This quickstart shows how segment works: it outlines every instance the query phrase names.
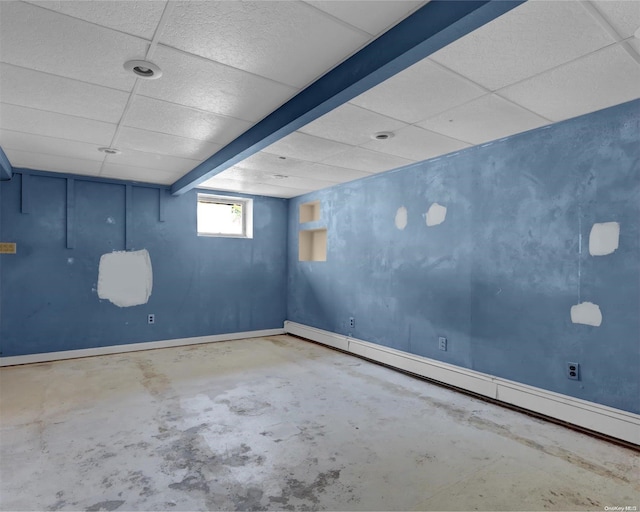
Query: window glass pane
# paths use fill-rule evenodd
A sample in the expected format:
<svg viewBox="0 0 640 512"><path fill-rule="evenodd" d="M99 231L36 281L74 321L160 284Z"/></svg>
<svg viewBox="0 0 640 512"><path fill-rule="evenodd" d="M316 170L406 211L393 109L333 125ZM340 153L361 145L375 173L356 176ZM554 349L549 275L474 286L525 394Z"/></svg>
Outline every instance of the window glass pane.
<svg viewBox="0 0 640 512"><path fill-rule="evenodd" d="M197 206L198 226L198 233L215 234L243 235L243 224L242 219L243 211L242 204L238 203L232 204L199 201Z"/></svg>

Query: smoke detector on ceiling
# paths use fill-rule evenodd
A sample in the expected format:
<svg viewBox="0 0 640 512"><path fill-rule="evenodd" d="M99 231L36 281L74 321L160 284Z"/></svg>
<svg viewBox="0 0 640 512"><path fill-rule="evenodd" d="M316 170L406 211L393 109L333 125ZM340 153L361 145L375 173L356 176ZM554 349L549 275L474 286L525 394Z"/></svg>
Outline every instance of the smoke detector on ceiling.
<svg viewBox="0 0 640 512"><path fill-rule="evenodd" d="M131 60L124 63L124 68L128 71L133 73L140 78L153 80L162 77L162 70L158 66L151 62L143 60Z"/></svg>

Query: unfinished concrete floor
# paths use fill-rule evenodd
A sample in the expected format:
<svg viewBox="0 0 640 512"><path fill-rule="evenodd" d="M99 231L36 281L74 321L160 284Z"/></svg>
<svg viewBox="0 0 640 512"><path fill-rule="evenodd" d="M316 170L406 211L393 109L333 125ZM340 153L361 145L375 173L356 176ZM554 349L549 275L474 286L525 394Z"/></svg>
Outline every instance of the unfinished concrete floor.
<svg viewBox="0 0 640 512"><path fill-rule="evenodd" d="M6 510L569 510L602 510L607 506L640 506L638 453L410 377L324 347L287 336L271 337L4 368L1 373L1 509Z"/></svg>

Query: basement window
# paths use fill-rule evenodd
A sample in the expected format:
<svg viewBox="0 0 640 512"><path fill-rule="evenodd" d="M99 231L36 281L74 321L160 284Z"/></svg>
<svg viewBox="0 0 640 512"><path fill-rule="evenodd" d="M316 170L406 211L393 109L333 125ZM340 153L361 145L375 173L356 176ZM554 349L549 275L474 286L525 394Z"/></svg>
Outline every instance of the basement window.
<svg viewBox="0 0 640 512"><path fill-rule="evenodd" d="M253 238L253 199L205 194L197 194L197 228L198 236L228 237L241 238Z"/></svg>

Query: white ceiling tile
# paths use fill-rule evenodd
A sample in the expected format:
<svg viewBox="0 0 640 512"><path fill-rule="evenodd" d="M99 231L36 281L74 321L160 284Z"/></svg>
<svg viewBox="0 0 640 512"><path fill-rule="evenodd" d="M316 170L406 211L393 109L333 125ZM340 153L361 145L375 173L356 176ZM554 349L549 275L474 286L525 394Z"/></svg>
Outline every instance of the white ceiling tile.
<svg viewBox="0 0 640 512"><path fill-rule="evenodd" d="M104 158L104 154L98 151L98 145L82 142L64 139L50 137L6 130L0 130L0 146L3 148L36 153L59 156L69 158L77 158L81 159L102 161Z"/></svg>
<svg viewBox="0 0 640 512"><path fill-rule="evenodd" d="M262 152L258 152L239 163L236 167L276 175L296 176L334 183L339 183L349 181L363 177L368 176L370 173L355 170L298 160L291 158L282 159L278 156L273 154Z"/></svg>
<svg viewBox="0 0 640 512"><path fill-rule="evenodd" d="M106 146L110 144L116 128L115 124L92 120L8 104L0 103L0 128L15 131L79 141Z"/></svg>
<svg viewBox="0 0 640 512"><path fill-rule="evenodd" d="M67 0L28 1L30 3L99 25L145 38L150 40L153 36L166 4L166 0L139 0L135 1L125 0L95 0L89 1Z"/></svg>
<svg viewBox="0 0 640 512"><path fill-rule="evenodd" d="M14 168L25 168L37 170L43 170L55 172L76 174L93 176L97 176L100 170L102 162L94 160L86 160L53 155L49 155L41 154L30 151L22 151L10 149L5 149L6 154Z"/></svg>
<svg viewBox="0 0 640 512"><path fill-rule="evenodd" d="M119 164L105 162L99 177L136 181L149 183L169 185L176 181L181 176L178 174L150 168Z"/></svg>
<svg viewBox="0 0 640 512"><path fill-rule="evenodd" d="M340 153L329 158L322 162L327 165L353 169L369 173L377 173L393 169L413 163L415 163L411 160L384 154L358 147L354 147L345 152Z"/></svg>
<svg viewBox="0 0 640 512"><path fill-rule="evenodd" d="M97 26L29 4L15 2L1 2L0 31L0 58L4 62L19 66L100 85L130 91L135 81L135 76L123 69L124 62L131 59L144 58L148 45L144 40Z"/></svg>
<svg viewBox="0 0 640 512"><path fill-rule="evenodd" d="M336 154L346 150L351 146L298 132L293 132L264 149L264 152L295 159L304 160L310 162L317 162Z"/></svg>
<svg viewBox="0 0 640 512"><path fill-rule="evenodd" d="M324 181L338 183L342 183L362 178L370 175L370 173L362 171L340 167L317 163L312 165L309 172L306 169L302 170L298 173L295 169L292 173L297 175L306 176L308 172L308 176Z"/></svg>
<svg viewBox="0 0 640 512"><path fill-rule="evenodd" d="M283 186L289 188L306 190L326 188L335 184L334 182L330 182L307 177L303 177L291 175L276 175L267 172L245 169L235 166L222 172L217 175L221 178L251 183L259 183L277 186Z"/></svg>
<svg viewBox="0 0 640 512"><path fill-rule="evenodd" d="M366 32L372 35L376 35L396 24L421 5L428 3L423 1L390 0L326 0L310 1L306 2Z"/></svg>
<svg viewBox="0 0 640 512"><path fill-rule="evenodd" d="M604 17L623 39L627 38L633 35L640 25L640 2L637 0L592 0L591 2L601 13Z"/></svg>
<svg viewBox="0 0 640 512"><path fill-rule="evenodd" d="M487 93L484 89L446 69L428 60L424 59L357 97L353 99L351 103L409 123L415 123L453 107L461 104Z"/></svg>
<svg viewBox="0 0 640 512"><path fill-rule="evenodd" d="M143 167L172 174L182 175L191 170L201 162L196 160L182 158L166 155L161 155L127 149L116 155L107 155L105 163L126 166Z"/></svg>
<svg viewBox="0 0 640 512"><path fill-rule="evenodd" d="M115 145L120 150L131 149L143 152L174 156L196 160L203 160L208 158L220 149L221 145L205 141L180 137L128 127L122 127Z"/></svg>
<svg viewBox="0 0 640 512"><path fill-rule="evenodd" d="M295 94L296 90L291 87L217 63L159 45L154 55L154 61L163 71L163 76L157 80L147 80L142 83L139 92L143 95L240 119L256 122L271 112Z"/></svg>
<svg viewBox="0 0 640 512"><path fill-rule="evenodd" d="M423 128L461 140L476 144L482 143L549 124L548 121L534 114L495 95L491 94L450 110L419 124Z"/></svg>
<svg viewBox="0 0 640 512"><path fill-rule="evenodd" d="M627 42L636 52L639 56L640 54L640 39L632 38L627 41Z"/></svg>
<svg viewBox="0 0 640 512"><path fill-rule="evenodd" d="M128 99L129 93L30 70L0 63L0 98L2 102L108 122L117 123L121 117Z"/></svg>
<svg viewBox="0 0 640 512"><path fill-rule="evenodd" d="M492 90L509 85L611 44L613 40L598 23L577 1L529 1L504 14L432 55L432 59Z"/></svg>
<svg viewBox="0 0 640 512"><path fill-rule="evenodd" d="M314 165L313 163L292 158L286 158L282 159L278 155L260 151L241 161L237 166L246 169L265 172L273 174L296 174L293 169L309 169Z"/></svg>
<svg viewBox="0 0 640 512"><path fill-rule="evenodd" d="M202 111L179 105L137 95L134 100L129 110L124 124L133 127L187 138L203 140L225 145L233 140L251 127L251 123L233 118Z"/></svg>
<svg viewBox="0 0 640 512"><path fill-rule="evenodd" d="M295 197L304 193L312 191L312 189L306 190L294 189L281 186L276 186L259 183L254 183L222 178L216 176L198 186L200 188L241 193L274 197L288 198Z"/></svg>
<svg viewBox="0 0 640 512"><path fill-rule="evenodd" d="M618 44L500 91L500 94L525 107L555 121L566 119L598 110L638 98L640 94L640 67L630 55Z"/></svg>
<svg viewBox="0 0 640 512"><path fill-rule="evenodd" d="M363 147L380 152L418 161L424 160L462 149L469 146L469 144L455 139L414 126L410 126L396 132L394 137L383 141L377 140L373 140L361 147Z"/></svg>
<svg viewBox="0 0 640 512"><path fill-rule="evenodd" d="M319 190L330 187L335 185L335 183L309 178L305 178L297 176L289 176L286 178L277 178L272 176L261 179L259 183L275 186L280 186L292 189L296 189L300 191L301 194L311 190Z"/></svg>
<svg viewBox="0 0 640 512"><path fill-rule="evenodd" d="M299 131L308 134L352 145L359 145L369 141L374 133L382 131L394 131L408 125L402 122L347 103L333 110L303 127Z"/></svg>
<svg viewBox="0 0 640 512"><path fill-rule="evenodd" d="M218 2L176 2L170 19L162 33L160 42L190 52L227 65L297 87L304 86L347 57L366 43L370 39L360 32L352 29L326 16L302 2L263 2L259 1L245 2L222 1Z"/></svg>

